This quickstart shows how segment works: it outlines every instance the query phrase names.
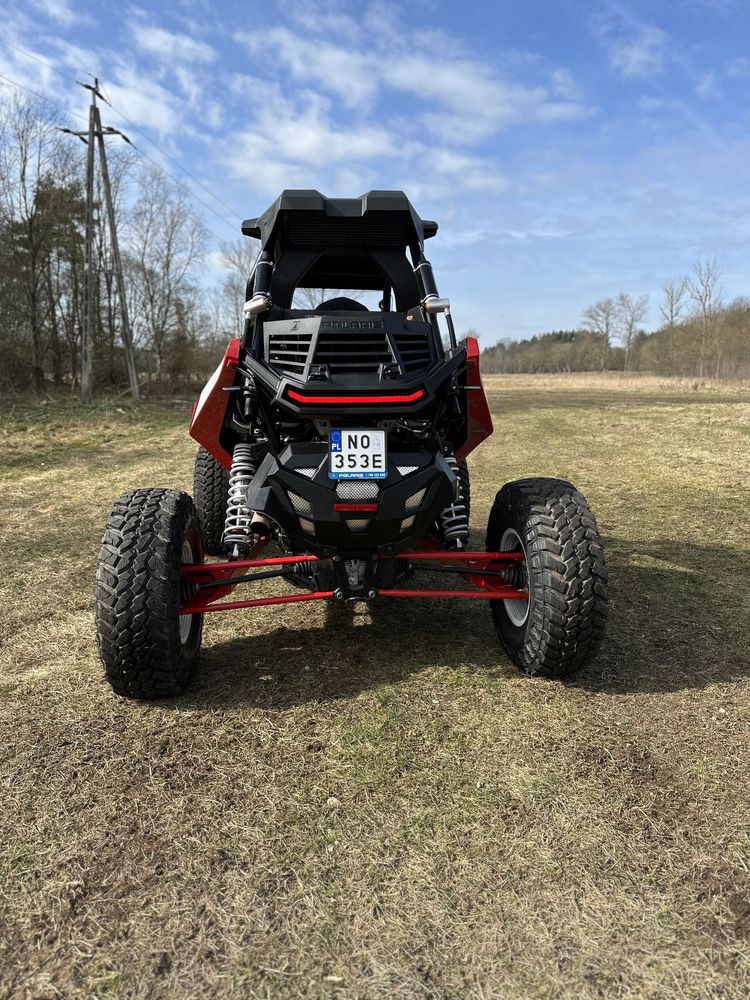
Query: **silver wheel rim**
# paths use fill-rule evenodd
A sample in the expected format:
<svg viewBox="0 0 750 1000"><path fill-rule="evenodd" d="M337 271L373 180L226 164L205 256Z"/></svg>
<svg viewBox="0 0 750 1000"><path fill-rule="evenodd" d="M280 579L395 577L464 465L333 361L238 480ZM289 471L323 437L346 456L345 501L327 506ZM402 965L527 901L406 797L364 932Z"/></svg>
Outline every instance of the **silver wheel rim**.
<svg viewBox="0 0 750 1000"><path fill-rule="evenodd" d="M179 615L179 628L181 644L184 645L189 639L193 621L193 614ZM184 539L182 544L181 555L181 561L182 565L193 564L193 549L191 543L188 539ZM181 595L183 600L188 599L190 595L187 588L183 586L181 589Z"/></svg>
<svg viewBox="0 0 750 1000"><path fill-rule="evenodd" d="M503 533L500 543L499 552L524 552L524 562L518 564L522 567L527 589L529 576L528 571L528 561L525 546L519 534L512 528L507 528ZM517 627L523 626L528 619L530 604L530 595L526 598L512 598L503 600L504 607L512 624Z"/></svg>

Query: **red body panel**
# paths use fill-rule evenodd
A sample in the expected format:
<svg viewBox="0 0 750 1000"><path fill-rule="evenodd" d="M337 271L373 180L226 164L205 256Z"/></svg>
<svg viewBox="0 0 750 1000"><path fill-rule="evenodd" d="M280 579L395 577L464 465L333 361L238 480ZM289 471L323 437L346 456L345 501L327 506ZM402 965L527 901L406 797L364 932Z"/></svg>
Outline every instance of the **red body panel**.
<svg viewBox="0 0 750 1000"><path fill-rule="evenodd" d="M493 433L493 424L481 378L479 364L479 348L477 340L471 336L466 339L467 361L466 383L467 387L467 438L465 442L456 452L456 457L462 459L472 452L479 444Z"/></svg>
<svg viewBox="0 0 750 1000"><path fill-rule="evenodd" d="M235 365L239 362L240 350L240 339L232 339L226 350L223 360L207 383L195 405L189 428L190 435L219 461L227 470L231 470L231 456L220 444L220 434L230 396L225 389L233 385L235 377Z"/></svg>
<svg viewBox="0 0 750 1000"><path fill-rule="evenodd" d="M239 362L240 339L233 339L228 346L221 363L207 383L195 405L189 429L190 435L229 470L231 466L231 456L220 444L220 435L229 399L225 389L233 385L235 376L235 365ZM493 432L493 425L479 370L479 347L476 338L469 337L466 342L467 354L467 440L456 452L458 458L464 458ZM311 402L342 403L342 398L319 396L305 401ZM368 403L395 402L397 397L363 397ZM417 398L422 394L420 390L412 395ZM293 399L299 395L290 391L290 395Z"/></svg>

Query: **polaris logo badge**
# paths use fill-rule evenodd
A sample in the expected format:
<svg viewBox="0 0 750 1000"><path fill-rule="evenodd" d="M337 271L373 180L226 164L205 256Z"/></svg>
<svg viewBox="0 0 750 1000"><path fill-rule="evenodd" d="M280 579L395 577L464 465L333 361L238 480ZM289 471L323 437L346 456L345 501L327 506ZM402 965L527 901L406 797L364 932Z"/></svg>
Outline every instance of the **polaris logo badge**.
<svg viewBox="0 0 750 1000"><path fill-rule="evenodd" d="M384 324L382 320L369 320L365 321L349 320L334 320L326 319L321 322L321 330L326 331L342 330L363 332L382 331L385 329Z"/></svg>

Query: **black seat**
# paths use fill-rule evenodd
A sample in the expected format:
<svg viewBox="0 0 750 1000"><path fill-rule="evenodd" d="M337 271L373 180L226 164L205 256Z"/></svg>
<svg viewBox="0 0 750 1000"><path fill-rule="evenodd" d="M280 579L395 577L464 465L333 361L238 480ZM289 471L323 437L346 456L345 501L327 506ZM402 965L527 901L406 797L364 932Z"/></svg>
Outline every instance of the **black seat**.
<svg viewBox="0 0 750 1000"><path fill-rule="evenodd" d="M367 307L361 303L353 299L341 296L323 302L315 308L315 313L326 313L334 311L369 311Z"/></svg>

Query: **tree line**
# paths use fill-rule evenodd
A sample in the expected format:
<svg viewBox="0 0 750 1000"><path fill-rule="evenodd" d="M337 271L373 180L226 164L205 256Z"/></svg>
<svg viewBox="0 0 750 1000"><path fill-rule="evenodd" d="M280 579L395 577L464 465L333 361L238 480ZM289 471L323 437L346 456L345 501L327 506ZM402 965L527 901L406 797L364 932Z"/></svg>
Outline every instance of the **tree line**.
<svg viewBox="0 0 750 1000"><path fill-rule="evenodd" d="M520 341L503 341L482 351L482 369L489 373L545 373L583 371L645 371L687 377L744 380L750 378L750 298L741 297L727 303L722 290L719 269L715 260L699 260L694 265L691 274L669 282L663 286L658 307L660 325L650 333L643 329L649 306L649 296L620 293L616 296L602 298L584 310L579 329L553 331Z"/></svg>
<svg viewBox="0 0 750 1000"><path fill-rule="evenodd" d="M62 122L52 107L42 100L6 98L0 102L0 392L64 387L75 393L80 379L81 332L84 316L85 148L58 130ZM152 163L142 161L131 148L110 149L109 158L116 217L137 365L144 388L199 384L214 367L228 340L239 332L246 283L256 248L245 238L222 244L218 260L225 274L209 286L204 273L211 249L210 235L186 188ZM649 304L648 296L624 294L600 299L584 311L579 329L541 334L526 341L504 341L483 351L483 370L490 372L554 372L616 369L724 379L750 379L750 298L725 302L715 261L697 261L690 276L665 284L659 304L660 325L653 333L643 330ZM101 189L95 191L94 312L91 351L95 388L118 391L128 384L116 283Z"/></svg>
<svg viewBox="0 0 750 1000"><path fill-rule="evenodd" d="M81 331L84 317L85 148L59 132L60 119L45 101L10 98L0 104L0 392L64 386L75 392L80 378ZM222 245L220 260L226 276L208 288L202 273L209 255L210 235L187 190L153 163L144 163L131 148L110 148L108 156L128 304L139 372L146 385L194 384L212 370L226 342L239 331L246 278L252 265L253 249L247 240ZM95 190L94 302L91 352L95 386L101 390L121 389L128 383L121 333L121 316L101 190Z"/></svg>

